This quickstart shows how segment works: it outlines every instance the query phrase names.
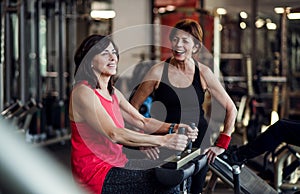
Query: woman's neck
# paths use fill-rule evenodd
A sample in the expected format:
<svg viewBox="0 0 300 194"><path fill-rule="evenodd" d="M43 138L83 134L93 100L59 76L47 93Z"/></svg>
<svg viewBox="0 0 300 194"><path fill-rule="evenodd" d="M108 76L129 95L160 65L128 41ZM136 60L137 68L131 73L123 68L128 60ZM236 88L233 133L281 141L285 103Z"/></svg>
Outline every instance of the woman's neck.
<svg viewBox="0 0 300 194"><path fill-rule="evenodd" d="M184 72L189 70L192 69L193 69L194 63L193 59L191 58L183 61L179 61L173 58L171 60L171 64L178 69Z"/></svg>
<svg viewBox="0 0 300 194"><path fill-rule="evenodd" d="M107 76L99 74L97 77L100 88L107 89L108 87L108 86L111 76Z"/></svg>

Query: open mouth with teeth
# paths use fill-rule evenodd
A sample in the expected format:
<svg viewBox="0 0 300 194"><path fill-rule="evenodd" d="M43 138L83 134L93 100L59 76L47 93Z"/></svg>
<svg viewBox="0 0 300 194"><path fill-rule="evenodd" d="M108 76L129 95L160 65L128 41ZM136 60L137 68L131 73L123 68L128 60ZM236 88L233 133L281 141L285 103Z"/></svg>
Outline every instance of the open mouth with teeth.
<svg viewBox="0 0 300 194"><path fill-rule="evenodd" d="M116 64L109 64L106 66L111 67L116 67Z"/></svg>
<svg viewBox="0 0 300 194"><path fill-rule="evenodd" d="M183 50L173 50L173 52L177 55L181 55L185 53L185 51Z"/></svg>

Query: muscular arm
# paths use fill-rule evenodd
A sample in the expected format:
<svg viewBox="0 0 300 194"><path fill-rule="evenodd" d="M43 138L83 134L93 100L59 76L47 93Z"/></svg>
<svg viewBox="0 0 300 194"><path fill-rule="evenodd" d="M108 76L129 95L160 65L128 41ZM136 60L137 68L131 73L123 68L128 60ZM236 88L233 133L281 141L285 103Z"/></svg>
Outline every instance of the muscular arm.
<svg viewBox="0 0 300 194"><path fill-rule="evenodd" d="M124 117L127 118L127 122L139 128L143 128L148 133L162 134L166 134L170 125L171 124L167 124L167 128L164 123L152 118L147 118L141 117L142 115L137 114L138 111L131 110L133 106L136 110L140 110L139 109L148 96L158 87L160 81L163 68L163 63L159 63L159 64L154 65L147 73L132 97L130 101L131 105L127 104L127 103L124 99L120 105L124 111Z"/></svg>
<svg viewBox="0 0 300 194"><path fill-rule="evenodd" d="M225 108L226 114L224 120L224 128L223 133L224 133L230 136L233 131L234 128L237 111L237 110L234 103L218 79L209 68L203 65L201 65L201 69L202 75L207 85L207 88L212 96Z"/></svg>
<svg viewBox="0 0 300 194"><path fill-rule="evenodd" d="M154 65L147 73L144 78L142 82L137 89L131 99L130 102L134 108L135 107L138 110L146 99L158 86L161 79L163 67L163 63L159 63L159 64Z"/></svg>
<svg viewBox="0 0 300 194"><path fill-rule="evenodd" d="M212 72L209 68L203 65L200 65L202 74L201 76L203 77L207 86L207 88L212 96L224 107L226 112L225 114L224 123L224 128L222 132L229 136L231 136L231 135L233 131L237 112L235 105L223 87L218 79ZM224 152L225 149L220 147L214 146L204 149L204 153L207 155L208 163L214 162L215 159L217 155L219 155Z"/></svg>

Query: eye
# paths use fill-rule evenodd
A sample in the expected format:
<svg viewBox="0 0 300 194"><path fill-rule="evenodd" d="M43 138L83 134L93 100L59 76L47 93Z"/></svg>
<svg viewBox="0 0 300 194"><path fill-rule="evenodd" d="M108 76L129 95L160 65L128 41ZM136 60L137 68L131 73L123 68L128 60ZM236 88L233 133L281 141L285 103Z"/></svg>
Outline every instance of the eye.
<svg viewBox="0 0 300 194"><path fill-rule="evenodd" d="M183 39L183 43L188 43L190 42L186 39Z"/></svg>
<svg viewBox="0 0 300 194"><path fill-rule="evenodd" d="M101 56L106 56L110 53L106 52L103 52L102 51Z"/></svg>

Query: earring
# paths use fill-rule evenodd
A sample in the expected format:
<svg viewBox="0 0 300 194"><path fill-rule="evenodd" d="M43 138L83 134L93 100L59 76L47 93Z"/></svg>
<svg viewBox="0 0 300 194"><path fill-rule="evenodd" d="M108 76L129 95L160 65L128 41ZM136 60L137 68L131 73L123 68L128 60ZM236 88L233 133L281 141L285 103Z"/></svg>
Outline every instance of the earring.
<svg viewBox="0 0 300 194"><path fill-rule="evenodd" d="M91 65L91 68L95 67L93 66L95 65Z"/></svg>

